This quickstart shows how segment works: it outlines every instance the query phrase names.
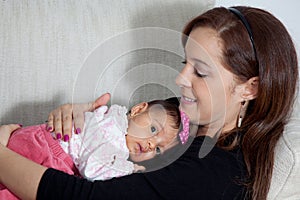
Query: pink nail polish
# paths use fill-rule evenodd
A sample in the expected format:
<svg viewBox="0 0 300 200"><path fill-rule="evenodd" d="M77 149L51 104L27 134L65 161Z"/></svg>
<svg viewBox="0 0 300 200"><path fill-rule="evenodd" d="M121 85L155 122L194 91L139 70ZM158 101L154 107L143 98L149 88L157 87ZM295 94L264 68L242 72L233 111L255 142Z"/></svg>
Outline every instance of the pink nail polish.
<svg viewBox="0 0 300 200"><path fill-rule="evenodd" d="M56 139L61 139L62 137L60 133L57 133L56 135Z"/></svg>
<svg viewBox="0 0 300 200"><path fill-rule="evenodd" d="M67 142L69 141L69 136L68 135L64 135L64 141Z"/></svg>
<svg viewBox="0 0 300 200"><path fill-rule="evenodd" d="M21 127L23 127L23 125L21 124L17 124Z"/></svg>
<svg viewBox="0 0 300 200"><path fill-rule="evenodd" d="M76 134L80 134L81 133L81 129L79 128L78 127L75 131Z"/></svg>
<svg viewBox="0 0 300 200"><path fill-rule="evenodd" d="M50 131L52 130L52 127L48 126L50 127L46 127L48 128L45 130Z"/></svg>

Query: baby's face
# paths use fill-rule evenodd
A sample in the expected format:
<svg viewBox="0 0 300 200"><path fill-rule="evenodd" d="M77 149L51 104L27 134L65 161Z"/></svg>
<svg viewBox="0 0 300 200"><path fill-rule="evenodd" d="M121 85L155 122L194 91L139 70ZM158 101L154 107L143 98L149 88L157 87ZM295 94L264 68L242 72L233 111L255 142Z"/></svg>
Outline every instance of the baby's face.
<svg viewBox="0 0 300 200"><path fill-rule="evenodd" d="M166 150L172 147L176 144L178 131L179 130L172 127L174 123L171 118L162 107L154 105L149 109L129 119L128 132L126 138L131 160L135 162L139 162L153 158L155 155L163 153Z"/></svg>

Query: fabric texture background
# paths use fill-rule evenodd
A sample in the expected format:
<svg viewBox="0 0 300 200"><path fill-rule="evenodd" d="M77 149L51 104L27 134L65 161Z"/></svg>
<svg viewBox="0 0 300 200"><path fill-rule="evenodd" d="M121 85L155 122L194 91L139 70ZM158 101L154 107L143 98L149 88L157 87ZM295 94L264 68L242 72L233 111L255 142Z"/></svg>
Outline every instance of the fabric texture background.
<svg viewBox="0 0 300 200"><path fill-rule="evenodd" d="M0 64L1 74L0 87L1 93L0 124L9 123L20 123L24 125L41 124L46 120L49 111L62 104L72 102L73 87L79 72L85 60L95 48L112 37L135 28L148 27L162 27L180 32L188 20L214 5L214 1L198 0L149 0L92 0L88 1L82 0L26 1L0 1ZM144 49L140 51L130 52L115 59L110 65L101 84L93 94L84 100L89 102L104 92L113 92L115 83L127 72L134 67L144 64L155 63L173 67L179 72L183 58L164 51ZM127 96L131 96L130 105L141 100L169 97L175 95L162 85L148 84L139 88L131 88L133 95L129 90ZM174 75L164 74L159 69L155 73L164 75L162 81L174 83ZM122 105L127 104L125 97L114 102ZM148 72L143 71L137 74L141 77L147 76ZM131 77L131 81L138 77ZM104 49L103 53L109 49Z"/></svg>
<svg viewBox="0 0 300 200"><path fill-rule="evenodd" d="M29 1L8 0L0 2L0 67L1 71L0 88L1 93L0 104L0 124L13 123L20 123L24 125L41 124L46 120L49 111L61 104L73 102L73 88L81 68L89 54L100 44L110 39L114 36L136 28L147 27L162 27L172 30L181 31L184 25L189 19L214 6L213 0L109 0L79 0ZM299 126L300 122L299 115L300 111L298 107L294 112L294 115L276 149L274 172L268 199L300 199L299 183L300 177L300 144ZM183 58L172 53L161 50L143 49L145 50L130 52L115 59L104 73L105 79L99 80L99 87L95 88L91 96L85 97L90 101L104 92L112 92L122 76L137 66L154 63L169 67L177 71L182 67L180 63ZM174 74L157 69L153 70L161 80L160 84L150 82L140 86L132 85L129 90L119 91L123 94L118 98L113 95L114 103L124 105L129 107L137 102L174 96L175 92L163 84L167 82L174 83ZM129 76L128 83L139 78L143 79L149 77L149 71L141 71L133 76Z"/></svg>

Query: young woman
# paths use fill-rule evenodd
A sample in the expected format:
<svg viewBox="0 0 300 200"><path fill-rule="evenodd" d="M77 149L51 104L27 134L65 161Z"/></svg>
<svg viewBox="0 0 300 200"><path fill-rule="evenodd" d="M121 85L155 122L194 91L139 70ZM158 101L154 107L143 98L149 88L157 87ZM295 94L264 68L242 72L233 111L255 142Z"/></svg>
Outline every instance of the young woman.
<svg viewBox="0 0 300 200"><path fill-rule="evenodd" d="M191 125L199 128L192 143L182 156L169 165L156 171L140 174L136 174L112 180L91 182L34 164L17 155L0 145L0 181L19 196L25 199L73 199L130 199L134 198L157 199L266 199L271 180L275 145L282 134L292 109L298 78L298 66L296 52L291 37L281 22L271 14L263 10L249 7L237 7L229 9L221 8L214 8L197 17L188 23L184 30L183 44L186 54L186 64L176 81L181 90L181 97L180 108L190 117ZM57 133L62 132L62 126L66 135L70 134L71 120L64 120L63 127L61 119L72 115L72 106L66 105L57 109L50 114L48 126ZM212 146L204 158L199 158L199 153L201 146ZM73 114L77 117L79 110L88 110L93 108L85 104ZM79 118L75 117L75 124L79 127L83 122ZM95 102L93 106L98 107L103 103ZM108 99L107 94L100 102ZM214 140L218 140L215 147Z"/></svg>

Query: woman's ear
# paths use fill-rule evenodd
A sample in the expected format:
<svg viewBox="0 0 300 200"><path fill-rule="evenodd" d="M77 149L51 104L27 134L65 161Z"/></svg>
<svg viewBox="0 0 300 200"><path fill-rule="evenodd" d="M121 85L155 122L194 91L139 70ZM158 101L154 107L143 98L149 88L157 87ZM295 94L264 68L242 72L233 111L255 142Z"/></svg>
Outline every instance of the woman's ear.
<svg viewBox="0 0 300 200"><path fill-rule="evenodd" d="M142 102L136 105L131 108L130 117L133 117L147 110L148 106L148 103L146 102Z"/></svg>
<svg viewBox="0 0 300 200"><path fill-rule="evenodd" d="M244 90L242 94L242 98L247 101L255 99L257 96L258 89L259 83L259 78L257 77L253 77L251 78L247 81L244 84Z"/></svg>

